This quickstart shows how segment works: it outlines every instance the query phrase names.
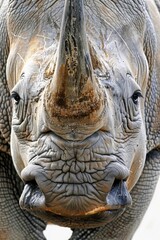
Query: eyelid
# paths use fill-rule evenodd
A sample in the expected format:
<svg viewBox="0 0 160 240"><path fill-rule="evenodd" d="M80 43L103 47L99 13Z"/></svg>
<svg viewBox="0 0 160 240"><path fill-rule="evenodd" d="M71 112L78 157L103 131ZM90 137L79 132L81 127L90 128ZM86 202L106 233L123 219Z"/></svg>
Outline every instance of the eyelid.
<svg viewBox="0 0 160 240"><path fill-rule="evenodd" d="M11 91L11 98L14 99L18 104L21 98L17 92L13 91L12 93ZM16 98L17 98L17 99L16 100Z"/></svg>
<svg viewBox="0 0 160 240"><path fill-rule="evenodd" d="M18 95L20 95L16 92L14 91L12 92L11 93L11 98L13 98Z"/></svg>
<svg viewBox="0 0 160 240"><path fill-rule="evenodd" d="M140 91L139 89L135 91L134 94L138 94L138 97L144 98L142 94L141 89Z"/></svg>

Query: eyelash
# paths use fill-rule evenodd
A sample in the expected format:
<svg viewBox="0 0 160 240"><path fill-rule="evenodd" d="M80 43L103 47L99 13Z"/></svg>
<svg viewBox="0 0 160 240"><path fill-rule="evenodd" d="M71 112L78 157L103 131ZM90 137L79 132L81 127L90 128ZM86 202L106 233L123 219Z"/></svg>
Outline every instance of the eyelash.
<svg viewBox="0 0 160 240"><path fill-rule="evenodd" d="M18 104L21 98L20 97L18 93L16 92L12 92L11 97L12 98L15 100L16 104Z"/></svg>

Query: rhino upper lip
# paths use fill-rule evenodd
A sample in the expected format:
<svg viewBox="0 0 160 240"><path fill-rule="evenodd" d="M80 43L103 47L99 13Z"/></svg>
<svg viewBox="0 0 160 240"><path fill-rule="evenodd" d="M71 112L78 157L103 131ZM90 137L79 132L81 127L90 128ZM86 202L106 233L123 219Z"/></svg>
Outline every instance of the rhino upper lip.
<svg viewBox="0 0 160 240"><path fill-rule="evenodd" d="M102 212L109 211L115 211L119 209L125 208L126 206L131 204L132 200L127 190L125 181L118 181L116 179L110 191L107 195L106 200L106 205L98 207L85 213L84 216L88 216L98 214ZM44 208L46 212L50 212L57 215L57 214L57 213L52 212L52 210L45 205L45 196L38 186L35 180L34 180L27 183L26 181L24 189L20 199L20 203L21 207L27 209L27 210L36 211L39 209L43 211ZM76 217L82 216L80 215L76 215ZM59 215L63 216L62 214L58 214ZM75 217L73 216L68 216L71 217Z"/></svg>

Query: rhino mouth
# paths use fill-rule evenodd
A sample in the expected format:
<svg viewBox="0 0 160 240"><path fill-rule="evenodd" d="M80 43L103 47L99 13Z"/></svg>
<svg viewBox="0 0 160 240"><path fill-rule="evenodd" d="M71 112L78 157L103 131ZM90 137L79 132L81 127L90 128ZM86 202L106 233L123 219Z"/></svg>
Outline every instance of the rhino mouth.
<svg viewBox="0 0 160 240"><path fill-rule="evenodd" d="M26 183L20 199L20 204L21 208L28 211L47 222L53 223L65 227L77 228L81 227L86 228L99 227L108 223L115 219L123 213L127 206L131 205L132 201L131 197L127 189L125 181L119 181L115 180L111 190L107 195L106 200L106 205L96 208L91 211L89 211L82 215L75 216L71 214L70 216L66 216L61 213L54 212L54 210L46 206L45 201L45 196L38 186L36 182L37 181L33 181Z"/></svg>

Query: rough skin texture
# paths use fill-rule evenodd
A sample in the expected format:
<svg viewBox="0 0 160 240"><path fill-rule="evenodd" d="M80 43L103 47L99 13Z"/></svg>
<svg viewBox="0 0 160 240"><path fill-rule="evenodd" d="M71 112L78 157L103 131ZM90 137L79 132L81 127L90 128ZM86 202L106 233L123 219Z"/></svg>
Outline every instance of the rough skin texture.
<svg viewBox="0 0 160 240"><path fill-rule="evenodd" d="M123 215L116 220L113 224L111 223L104 227L100 228L84 230L75 230L71 238L69 239L76 240L81 240L85 239L90 240L97 240L101 239L112 240L130 240L134 234L135 231L139 225L147 209L154 192L155 187L157 182L159 178L160 166L159 161L160 163L160 153L158 149L152 151L148 154L146 160L146 164L143 173L134 189L133 189L131 194L133 199L133 203L132 207L128 208ZM127 231L131 228L131 232ZM152 181L152 187L150 184ZM133 226L134 223L134 228Z"/></svg>
<svg viewBox="0 0 160 240"><path fill-rule="evenodd" d="M1 34L0 39L0 94L0 210L0 240L11 240L18 239L16 240L29 239L45 239L43 232L45 228L46 224L45 223L24 211L21 210L19 206L19 199L21 192L23 188L23 184L21 180L18 176L13 165L11 156L10 155L10 148L9 144L10 140L10 123L11 111L10 96L6 81L6 61L8 53L7 34L5 27L5 21L0 23L0 30ZM1 20L5 17L6 11L0 11ZM1 5L3 1L1 1L0 4Z"/></svg>
<svg viewBox="0 0 160 240"><path fill-rule="evenodd" d="M154 190L160 174L160 122L159 118L160 114L160 73L159 66L160 60L158 54L158 48L160 45L159 29L160 19L158 9L160 9L160 1L146 0L145 5L148 15L146 16L147 20L147 29L145 32L145 38L144 47L145 53L149 66L149 78L147 84L147 91L145 97L145 116L147 140L147 153L146 160L143 172L137 183L134 187L131 192L133 203L131 207L127 208L123 215L113 222L103 227L92 229L79 229L73 230L72 240L131 240L145 213L152 198ZM46 224L26 211L20 209L19 204L19 198L23 189L23 185L14 168L10 152L10 139L11 117L12 114L10 96L9 90L6 78L6 63L10 49L8 35L6 27L6 14L8 1L2 0L0 2L0 67L0 118L0 239L5 240L45 239L43 234ZM136 0L134 4L144 4L144 1ZM158 5L156 9L155 3ZM155 14L157 18L153 18Z"/></svg>

